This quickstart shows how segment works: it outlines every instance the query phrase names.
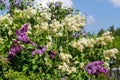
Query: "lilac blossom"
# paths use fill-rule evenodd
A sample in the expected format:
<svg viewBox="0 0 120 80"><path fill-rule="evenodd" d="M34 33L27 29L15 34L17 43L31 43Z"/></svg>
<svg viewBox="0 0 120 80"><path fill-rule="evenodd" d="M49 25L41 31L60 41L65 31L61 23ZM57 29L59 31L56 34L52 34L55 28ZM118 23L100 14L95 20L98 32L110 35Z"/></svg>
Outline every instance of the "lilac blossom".
<svg viewBox="0 0 120 80"><path fill-rule="evenodd" d="M72 37L76 38L80 36L80 33L76 32L72 34Z"/></svg>
<svg viewBox="0 0 120 80"><path fill-rule="evenodd" d="M79 30L81 31L74 32L72 35L72 37L76 38L80 36L84 37L88 35L87 34L84 30Z"/></svg>
<svg viewBox="0 0 120 80"><path fill-rule="evenodd" d="M61 7L62 3L63 2L55 2L55 7Z"/></svg>
<svg viewBox="0 0 120 80"><path fill-rule="evenodd" d="M35 54L37 54L41 55L45 53L46 51L46 47L42 47L38 45L37 44L37 48L33 51L32 52L32 56L33 58Z"/></svg>
<svg viewBox="0 0 120 80"><path fill-rule="evenodd" d="M50 54L50 58L54 59L56 54L58 53L54 51L51 51Z"/></svg>
<svg viewBox="0 0 120 80"><path fill-rule="evenodd" d="M6 4L6 7L9 11L10 8L10 4Z"/></svg>
<svg viewBox="0 0 120 80"><path fill-rule="evenodd" d="M6 58L4 58L4 63L7 63L8 61L8 59Z"/></svg>
<svg viewBox="0 0 120 80"><path fill-rule="evenodd" d="M5 0L0 0L0 4L4 4L5 2Z"/></svg>
<svg viewBox="0 0 120 80"><path fill-rule="evenodd" d="M85 68L88 73L88 74L95 75L99 75L101 73L107 73L108 71L108 69L103 67L102 68L102 64L104 64L104 62L102 61L95 61L90 63L85 67L87 68Z"/></svg>
<svg viewBox="0 0 120 80"><path fill-rule="evenodd" d="M67 80L65 78L61 78L61 80Z"/></svg>
<svg viewBox="0 0 120 80"><path fill-rule="evenodd" d="M8 54L8 58L11 59L12 59L16 54L17 53L22 51L22 47L19 45L17 40L14 40L14 43L12 47L11 48L11 49Z"/></svg>
<svg viewBox="0 0 120 80"><path fill-rule="evenodd" d="M16 31L16 34L17 40L22 41L24 43L30 43L30 40L27 34L27 32L29 24L27 22L21 29Z"/></svg>
<svg viewBox="0 0 120 80"><path fill-rule="evenodd" d="M30 5L30 1L27 0L26 2L26 6Z"/></svg>
<svg viewBox="0 0 120 80"><path fill-rule="evenodd" d="M14 3L15 5L19 5L21 2L21 0L15 0Z"/></svg>
<svg viewBox="0 0 120 80"><path fill-rule="evenodd" d="M81 33L80 33L83 37L87 36L87 33L85 31L81 31Z"/></svg>
<svg viewBox="0 0 120 80"><path fill-rule="evenodd" d="M37 44L31 41L30 40L30 44L33 46L37 47Z"/></svg>

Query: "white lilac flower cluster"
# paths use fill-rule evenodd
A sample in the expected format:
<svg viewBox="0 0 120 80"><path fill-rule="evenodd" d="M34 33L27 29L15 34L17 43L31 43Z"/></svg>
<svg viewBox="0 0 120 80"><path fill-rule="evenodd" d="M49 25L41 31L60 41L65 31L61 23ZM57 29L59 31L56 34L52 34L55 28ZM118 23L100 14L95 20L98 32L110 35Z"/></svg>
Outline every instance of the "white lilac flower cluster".
<svg viewBox="0 0 120 80"><path fill-rule="evenodd" d="M36 15L37 11L36 9L30 7L26 7L28 8L23 10L17 9L15 9L14 13L20 16L16 16L20 18L26 17L25 18L29 19L35 15Z"/></svg>
<svg viewBox="0 0 120 80"><path fill-rule="evenodd" d="M108 62L104 62L104 67L108 69L109 71L110 67Z"/></svg>
<svg viewBox="0 0 120 80"><path fill-rule="evenodd" d="M111 36L111 32L110 31L106 31L108 32L103 33L101 37L96 38L96 43L99 45L104 45L102 46L107 45L108 42L112 42L114 38L115 37Z"/></svg>
<svg viewBox="0 0 120 80"><path fill-rule="evenodd" d="M56 35L54 36L59 37L63 36L64 33L62 32L68 31L72 32L79 31L84 25L85 27L86 19L85 21L85 16L79 15L81 14L75 15L71 15L70 17L70 15L66 17L65 16L65 20L64 18L60 24L60 21L55 20L57 19L51 20L51 22L49 25L47 21L44 20L50 20L51 16L50 14L45 11L46 12L43 12L39 15L41 15L41 19L40 20L38 16L37 20L41 23L40 24L39 26L38 24L33 27L37 28L37 31L36 32L41 34L42 33L45 31L47 31L52 35Z"/></svg>
<svg viewBox="0 0 120 80"><path fill-rule="evenodd" d="M0 24L4 25L4 27L8 28L10 27L7 25L11 25L13 22L13 18L10 17L10 14L6 14L8 15L0 16ZM7 23L9 24L2 24L3 22L4 21Z"/></svg>
<svg viewBox="0 0 120 80"><path fill-rule="evenodd" d="M59 37L60 36L62 36L63 25L58 21L54 19L54 21L53 19L50 25L50 29L49 29L51 34L54 34Z"/></svg>
<svg viewBox="0 0 120 80"><path fill-rule="evenodd" d="M106 43L113 42L111 41L115 38L111 36L111 32L107 31L108 32L103 33L101 37L93 38L89 39L91 38L84 38L84 37L80 39L77 41L73 41L70 43L70 47L71 45L72 47L77 49L78 51L83 52L83 51L86 47L89 48L94 48L95 45L100 45L104 46L108 44Z"/></svg>
<svg viewBox="0 0 120 80"><path fill-rule="evenodd" d="M70 54L60 53L59 58L60 56L60 59L64 62L70 63L69 59L73 58L72 57Z"/></svg>
<svg viewBox="0 0 120 80"><path fill-rule="evenodd" d="M45 32L46 31L48 31L48 23L46 22L41 22L41 23L34 26L34 29L36 29L36 34L41 34Z"/></svg>
<svg viewBox="0 0 120 80"><path fill-rule="evenodd" d="M59 65L58 68L63 71L67 72L67 74L69 74L73 72L76 72L76 67L72 66L73 67L69 66L70 62L69 58L70 59L72 59L72 56L70 54L60 53L59 57L62 62L62 65Z"/></svg>
<svg viewBox="0 0 120 80"><path fill-rule="evenodd" d="M86 21L86 20L85 16L83 16L80 14L76 15L70 15L64 18L66 19L63 20L63 24L67 25L66 26L66 29L71 32L74 31L79 31L84 25L85 27Z"/></svg>
<svg viewBox="0 0 120 80"><path fill-rule="evenodd" d="M93 48L95 43L96 43L94 39L88 39L90 38L86 39L88 38L83 38L79 40L76 42L74 42L74 41L70 43L70 45L78 50L78 51L83 52L83 50L86 48L84 47Z"/></svg>
<svg viewBox="0 0 120 80"><path fill-rule="evenodd" d="M112 58L116 59L116 54L118 53L118 49L114 48L109 50L104 51L104 55L105 59L110 60Z"/></svg>
<svg viewBox="0 0 120 80"><path fill-rule="evenodd" d="M41 18L45 20L51 20L51 12L50 14L47 10L43 10L40 15L41 15Z"/></svg>

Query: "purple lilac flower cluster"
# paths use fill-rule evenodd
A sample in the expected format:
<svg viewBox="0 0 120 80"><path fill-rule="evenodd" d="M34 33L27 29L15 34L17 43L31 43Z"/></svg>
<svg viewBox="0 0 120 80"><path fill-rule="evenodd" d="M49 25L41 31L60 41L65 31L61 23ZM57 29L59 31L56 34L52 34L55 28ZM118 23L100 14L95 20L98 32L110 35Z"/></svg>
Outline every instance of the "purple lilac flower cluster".
<svg viewBox="0 0 120 80"><path fill-rule="evenodd" d="M18 44L18 41L23 41L21 42L26 43L30 42L28 35L27 37L27 32L29 24L28 23L24 25L21 29L16 31L16 34L17 40L14 40L13 44L14 43L12 47L11 48L11 49L8 54L8 58L11 59L15 56L15 54L22 51L22 47Z"/></svg>
<svg viewBox="0 0 120 80"><path fill-rule="evenodd" d="M48 2L47 5L49 8L53 6L58 7L56 8L60 7L59 8L62 6L62 2L56 1L58 2L52 3L54 2Z"/></svg>
<svg viewBox="0 0 120 80"><path fill-rule="evenodd" d="M50 54L50 58L54 59L56 54L58 53L54 51L51 51Z"/></svg>
<svg viewBox="0 0 120 80"><path fill-rule="evenodd" d="M61 78L61 80L67 80L65 78Z"/></svg>
<svg viewBox="0 0 120 80"><path fill-rule="evenodd" d="M107 73L108 71L108 69L103 67L102 68L102 64L104 64L104 62L102 61L95 61L90 63L86 66L85 70L89 73L87 74L95 75L99 75L101 73Z"/></svg>
<svg viewBox="0 0 120 80"><path fill-rule="evenodd" d="M42 47L38 45L37 44L37 49L36 49L32 52L32 56L33 58L35 54L37 54L41 55L45 53L47 48L46 47Z"/></svg>
<svg viewBox="0 0 120 80"><path fill-rule="evenodd" d="M11 48L11 49L8 54L8 58L11 59L17 54L15 53L21 52L22 51L22 47L19 45L17 40L14 40L13 44L14 43L12 47Z"/></svg>
<svg viewBox="0 0 120 80"><path fill-rule="evenodd" d="M27 22L20 30L16 30L16 36L18 41L22 41L24 43L30 43L30 40L28 36L27 37L27 32L29 24Z"/></svg>
<svg viewBox="0 0 120 80"><path fill-rule="evenodd" d="M55 2L55 7L59 7L60 8L62 6L62 2Z"/></svg>
<svg viewBox="0 0 120 80"><path fill-rule="evenodd" d="M5 3L5 0L0 0L0 4L1 4Z"/></svg>
<svg viewBox="0 0 120 80"><path fill-rule="evenodd" d="M15 0L14 3L15 5L19 5L21 2L21 0Z"/></svg>
<svg viewBox="0 0 120 80"><path fill-rule="evenodd" d="M18 41L20 41L25 44L26 43L28 43L36 47L36 49L34 49L33 53L32 51L32 58L37 52L37 54L42 55L44 52L45 54L46 48L47 47L42 47L38 45L31 41L30 40L27 34L29 24L27 23L24 25L23 26L20 30L16 30L16 38L17 38L14 42L14 44L11 48L11 49L8 54L8 58L11 59L15 56L15 54L22 51L22 47L18 44Z"/></svg>
<svg viewBox="0 0 120 80"><path fill-rule="evenodd" d="M83 30L79 30L81 31L75 32L72 34L72 37L76 38L80 36L85 37L87 36L87 33Z"/></svg>

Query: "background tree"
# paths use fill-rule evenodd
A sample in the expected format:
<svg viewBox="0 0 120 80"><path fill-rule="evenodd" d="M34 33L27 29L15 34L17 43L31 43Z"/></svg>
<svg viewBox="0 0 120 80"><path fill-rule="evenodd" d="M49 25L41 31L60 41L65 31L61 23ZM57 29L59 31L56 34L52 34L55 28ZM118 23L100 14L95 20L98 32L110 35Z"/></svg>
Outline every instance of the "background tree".
<svg viewBox="0 0 120 80"><path fill-rule="evenodd" d="M105 32L103 29L103 27L98 33L97 35L100 35Z"/></svg>
<svg viewBox="0 0 120 80"><path fill-rule="evenodd" d="M117 28L115 31L115 35L118 36L120 36L120 28Z"/></svg>
<svg viewBox="0 0 120 80"><path fill-rule="evenodd" d="M110 28L108 30L114 34L115 32L114 25L110 26Z"/></svg>

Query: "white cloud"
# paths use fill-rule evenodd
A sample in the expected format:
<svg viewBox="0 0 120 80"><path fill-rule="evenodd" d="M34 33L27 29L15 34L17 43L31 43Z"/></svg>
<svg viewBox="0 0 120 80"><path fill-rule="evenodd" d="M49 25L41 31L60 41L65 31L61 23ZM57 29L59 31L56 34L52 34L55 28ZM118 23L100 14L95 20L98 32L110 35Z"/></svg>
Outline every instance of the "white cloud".
<svg viewBox="0 0 120 80"><path fill-rule="evenodd" d="M97 22L95 18L91 15L90 14L87 18L87 26L93 26L97 25Z"/></svg>
<svg viewBox="0 0 120 80"><path fill-rule="evenodd" d="M63 2L63 6L66 7L71 7L73 4L72 0L35 0L36 5L37 4L41 3L42 5L42 7L47 7L47 3L51 2L55 2L54 3L58 1L61 2Z"/></svg>
<svg viewBox="0 0 120 80"><path fill-rule="evenodd" d="M120 7L120 0L110 0L111 3L116 7Z"/></svg>

